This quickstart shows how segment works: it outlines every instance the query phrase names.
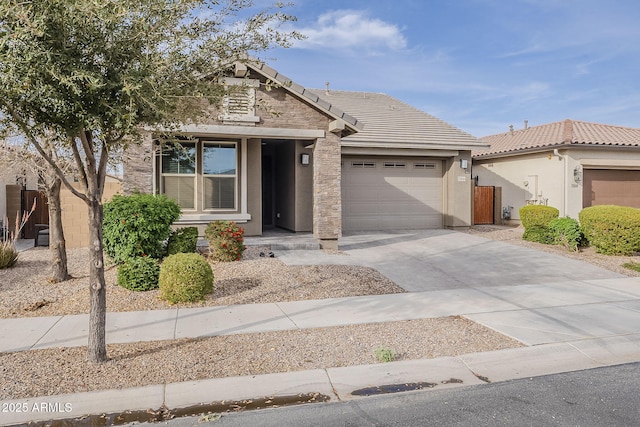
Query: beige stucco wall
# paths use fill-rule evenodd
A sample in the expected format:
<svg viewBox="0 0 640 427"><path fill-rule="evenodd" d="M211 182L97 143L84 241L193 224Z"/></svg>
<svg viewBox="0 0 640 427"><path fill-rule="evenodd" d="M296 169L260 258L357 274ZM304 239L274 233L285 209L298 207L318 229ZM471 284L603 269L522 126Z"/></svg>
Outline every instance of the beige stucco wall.
<svg viewBox="0 0 640 427"><path fill-rule="evenodd" d="M577 168L597 168L640 169L640 151L625 149L571 147L570 149L559 149L556 155L552 149L547 151L495 159L483 159L474 161L472 174L479 176L479 185L502 187L502 206L513 206L512 220L519 220L519 209L526 204L527 199L544 199L547 205L557 208L562 216L577 218L582 208L582 182L576 182L573 171ZM533 194L537 183L537 196Z"/></svg>
<svg viewBox="0 0 640 427"><path fill-rule="evenodd" d="M63 228L67 248L71 248L84 247L88 246L89 240L88 217L87 206L82 200L71 193L71 191L63 187L61 190L61 204ZM110 200L116 194L122 193L122 183L115 181L110 181L105 183L103 199L103 203Z"/></svg>

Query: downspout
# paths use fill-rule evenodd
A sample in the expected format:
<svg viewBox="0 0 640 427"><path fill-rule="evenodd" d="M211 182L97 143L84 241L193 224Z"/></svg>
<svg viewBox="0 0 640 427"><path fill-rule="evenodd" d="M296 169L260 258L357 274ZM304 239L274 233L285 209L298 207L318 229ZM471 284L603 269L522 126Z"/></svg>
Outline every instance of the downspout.
<svg viewBox="0 0 640 427"><path fill-rule="evenodd" d="M568 210L567 202L568 198L567 191L568 191L567 184L567 179L568 167L566 157L560 154L557 148L553 150L553 155L564 161L563 168L563 178L562 199L563 197L562 203L563 213L559 216L565 217Z"/></svg>

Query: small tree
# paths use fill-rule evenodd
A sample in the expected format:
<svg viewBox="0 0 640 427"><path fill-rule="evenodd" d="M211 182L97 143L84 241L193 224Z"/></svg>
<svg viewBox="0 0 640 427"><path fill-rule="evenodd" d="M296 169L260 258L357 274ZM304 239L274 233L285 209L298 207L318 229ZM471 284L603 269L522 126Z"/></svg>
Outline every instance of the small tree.
<svg viewBox="0 0 640 427"><path fill-rule="evenodd" d="M62 185L62 181L58 176L55 170L47 163L43 161L35 149L25 146L22 140L10 145L6 140L0 147L0 156L12 167L18 169L29 169L38 179L38 188L46 194L48 202L49 224L49 244L51 255L51 281L57 283L69 279L66 245L62 223L62 215L60 194ZM71 169L71 159L65 158L60 153L55 151L55 143L49 139L41 140L42 148L46 150L52 158L56 158L56 163L60 165L60 169L66 173Z"/></svg>
<svg viewBox="0 0 640 427"><path fill-rule="evenodd" d="M89 277L90 301L88 359L92 362L107 361L105 337L106 302L102 227L103 214L102 199L109 155L133 143L140 143L140 126L170 126L177 123L196 122L207 115L211 105L219 105L225 90L221 80L228 68L237 61L274 46L288 46L290 38L299 35L279 32L276 26L293 18L281 12L282 3L242 20L237 17L255 5L252 0L40 0L31 2L18 0L0 0L0 120L18 129L53 169L66 187L86 203L89 221L90 272ZM41 144L40 138L50 132L71 153L78 178L79 188L72 187L57 161Z"/></svg>

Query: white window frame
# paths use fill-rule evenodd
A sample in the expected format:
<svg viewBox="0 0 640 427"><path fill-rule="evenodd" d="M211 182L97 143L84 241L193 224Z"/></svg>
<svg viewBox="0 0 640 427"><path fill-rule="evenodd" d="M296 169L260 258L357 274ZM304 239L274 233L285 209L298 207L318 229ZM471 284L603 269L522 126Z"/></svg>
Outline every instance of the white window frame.
<svg viewBox="0 0 640 427"><path fill-rule="evenodd" d="M159 194L166 195L164 188L164 177L192 177L194 181L193 200L193 208L181 208L183 211L194 212L198 211L197 196L199 187L198 184L198 168L199 158L198 141L166 141L161 144L159 149L160 155L159 166L160 170L159 189ZM164 173L162 169L163 165L162 157L167 143L176 143L182 145L193 145L195 153L194 168L195 173L191 174L169 173Z"/></svg>
<svg viewBox="0 0 640 427"><path fill-rule="evenodd" d="M238 203L238 193L239 189L238 182L238 170L239 166L238 151L238 141L213 140L203 139L199 141L201 145L200 151L202 162L201 168L202 192L202 196L201 200L202 212L216 212L231 211L235 212L239 210ZM205 174L204 167L204 151L206 145L233 145L235 152L235 172L233 175L227 174ZM205 201L206 195L204 190L205 186L204 182L206 178L231 178L232 176L234 180L234 200L232 208L209 208L205 207Z"/></svg>

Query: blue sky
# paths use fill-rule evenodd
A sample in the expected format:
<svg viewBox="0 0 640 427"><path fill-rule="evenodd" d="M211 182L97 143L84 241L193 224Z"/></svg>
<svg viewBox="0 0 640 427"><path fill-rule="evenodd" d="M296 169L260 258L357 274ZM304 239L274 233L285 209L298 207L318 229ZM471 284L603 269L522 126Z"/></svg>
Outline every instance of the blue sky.
<svg viewBox="0 0 640 427"><path fill-rule="evenodd" d="M322 89L328 80L331 89L379 92L386 93L444 120L478 137L505 132L512 123L518 130L526 119L533 126L562 120L566 118L640 128L640 0L294 0L294 6L286 10L299 19L291 27L309 36L291 48L270 51L263 55L271 66L303 86Z"/></svg>

